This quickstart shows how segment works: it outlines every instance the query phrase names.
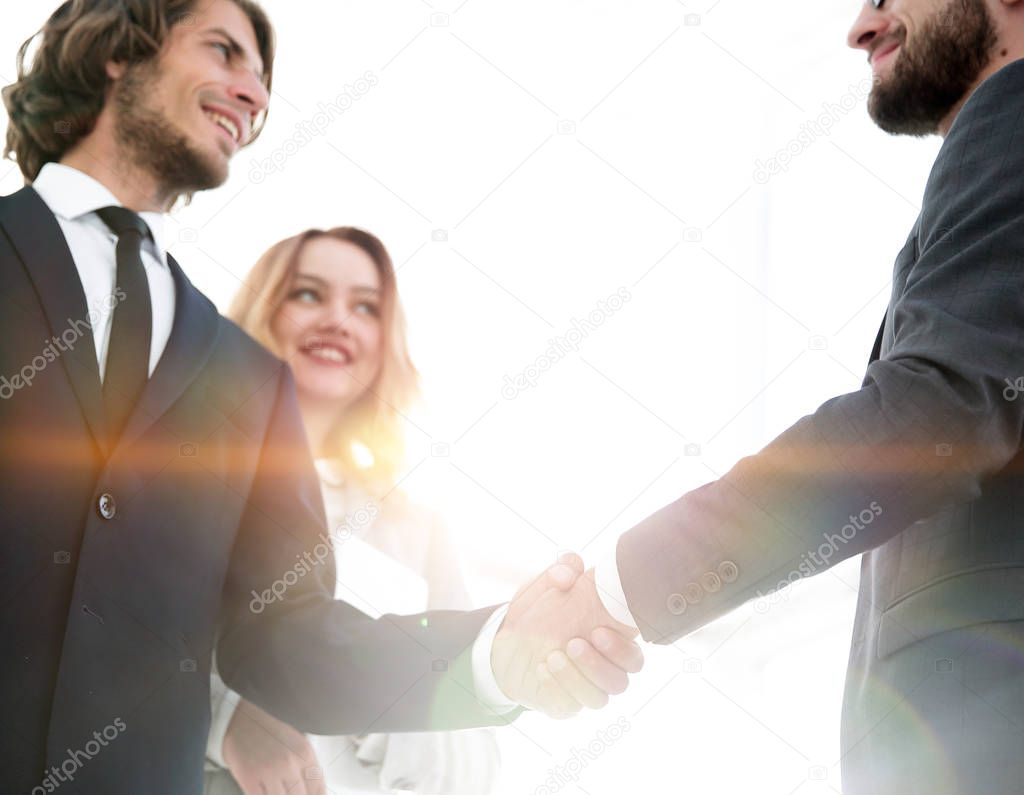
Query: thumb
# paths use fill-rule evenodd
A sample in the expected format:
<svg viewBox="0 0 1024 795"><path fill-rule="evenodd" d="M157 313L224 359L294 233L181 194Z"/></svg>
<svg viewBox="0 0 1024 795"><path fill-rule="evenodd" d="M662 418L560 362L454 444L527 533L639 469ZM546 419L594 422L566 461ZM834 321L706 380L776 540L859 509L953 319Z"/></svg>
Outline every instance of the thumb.
<svg viewBox="0 0 1024 795"><path fill-rule="evenodd" d="M584 570L582 559L574 553L562 553L557 562L533 579L524 584L516 593L512 600L523 606L531 604L548 590L554 588L563 591L569 590L575 583Z"/></svg>
<svg viewBox="0 0 1024 795"><path fill-rule="evenodd" d="M583 574L585 567L582 559L576 552L567 551L559 554L558 562L571 568L575 571L577 576Z"/></svg>
<svg viewBox="0 0 1024 795"><path fill-rule="evenodd" d="M548 585L564 591L569 590L584 571L584 566L582 558L574 552L564 552L559 555L557 563L549 568L546 573Z"/></svg>

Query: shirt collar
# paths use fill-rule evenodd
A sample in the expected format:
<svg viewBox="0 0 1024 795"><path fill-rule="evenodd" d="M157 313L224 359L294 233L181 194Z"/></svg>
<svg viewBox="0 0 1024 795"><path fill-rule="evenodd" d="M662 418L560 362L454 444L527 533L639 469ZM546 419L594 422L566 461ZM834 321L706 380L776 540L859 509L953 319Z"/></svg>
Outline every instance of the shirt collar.
<svg viewBox="0 0 1024 795"><path fill-rule="evenodd" d="M55 215L67 221L75 221L106 206L123 206L104 185L92 177L74 168L59 163L51 162L43 166L32 186ZM158 261L167 266L167 254L164 241L164 214L152 212L141 212L140 216L150 228Z"/></svg>

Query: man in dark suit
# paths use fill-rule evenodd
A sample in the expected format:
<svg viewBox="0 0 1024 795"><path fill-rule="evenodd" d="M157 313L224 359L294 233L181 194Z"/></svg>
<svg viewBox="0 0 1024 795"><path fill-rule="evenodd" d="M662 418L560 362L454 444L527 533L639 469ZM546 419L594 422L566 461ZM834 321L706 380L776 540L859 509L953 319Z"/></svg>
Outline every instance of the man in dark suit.
<svg viewBox="0 0 1024 795"><path fill-rule="evenodd" d="M47 22L31 64L23 48L16 82L2 93L11 121L6 142L31 186L0 200L0 620L0 792L199 794L209 721L209 674L214 647L223 680L249 700L302 730L337 735L498 724L514 716L506 701L561 715L604 703L640 665L632 631L599 610L580 622L583 639L574 644L575 696L546 676L540 662L565 641L546 629L534 604L547 591L568 589L582 567L576 562L555 566L523 590L507 608L371 619L333 599L334 571L318 482L306 445L290 370L217 313L163 249L161 216L179 198L223 183L231 157L255 136L269 99L274 42L268 19L251 0L78 0L64 3ZM322 782L282 782L291 791L322 792Z"/></svg>
<svg viewBox="0 0 1024 795"><path fill-rule="evenodd" d="M891 299L860 390L830 400L720 479L683 496L626 533L618 542L616 556L589 573L605 606L621 621L638 625L645 640L668 644L742 604L864 552L842 721L842 778L847 795L945 794L1006 795L1024 787L1024 398L1024 101L1024 3L1019 0L875 0L867 2L849 35L849 45L867 51L876 78L868 109L880 128L895 134L941 134L945 140L927 182L921 212L896 260ZM594 593L579 591L578 602L585 606Z"/></svg>

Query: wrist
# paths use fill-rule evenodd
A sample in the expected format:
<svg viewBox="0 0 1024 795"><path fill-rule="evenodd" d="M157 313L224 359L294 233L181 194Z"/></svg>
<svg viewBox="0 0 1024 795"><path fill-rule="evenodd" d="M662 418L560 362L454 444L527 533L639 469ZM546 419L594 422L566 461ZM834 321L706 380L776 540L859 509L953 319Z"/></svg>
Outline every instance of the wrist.
<svg viewBox="0 0 1024 795"><path fill-rule="evenodd" d="M499 682L499 673L506 667L501 664L500 655L495 649L499 644L498 633L505 623L509 606L505 605L495 610L482 629L474 643L471 652L471 657L474 685L478 699L492 709L500 713L509 711L517 705L515 699L509 697Z"/></svg>
<svg viewBox="0 0 1024 795"><path fill-rule="evenodd" d="M588 599L590 599L593 606L594 619L594 626L604 626L628 638L633 638L638 634L637 627L626 624L617 619L609 609L606 600L599 587L597 575L594 567L587 570L581 578L586 584Z"/></svg>

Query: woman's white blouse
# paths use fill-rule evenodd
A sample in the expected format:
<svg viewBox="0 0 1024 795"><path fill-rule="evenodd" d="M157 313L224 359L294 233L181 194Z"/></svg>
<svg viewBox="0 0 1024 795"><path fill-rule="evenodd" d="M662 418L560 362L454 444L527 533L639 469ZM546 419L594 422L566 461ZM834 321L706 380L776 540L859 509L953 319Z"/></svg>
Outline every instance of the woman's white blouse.
<svg viewBox="0 0 1024 795"><path fill-rule="evenodd" d="M459 557L444 524L435 513L419 508L397 489L378 501L354 484L346 482L340 469L328 458L315 461L319 473L329 530L333 539L338 576L335 596L370 614L418 612L427 609L467 609L471 607L459 563ZM359 737L309 735L330 791L350 795L387 792L402 788L426 795L486 795L492 788L500 761L492 729L451 732L408 733ZM215 673L211 675L212 719L207 754L209 763L225 767L220 747L239 698Z"/></svg>

